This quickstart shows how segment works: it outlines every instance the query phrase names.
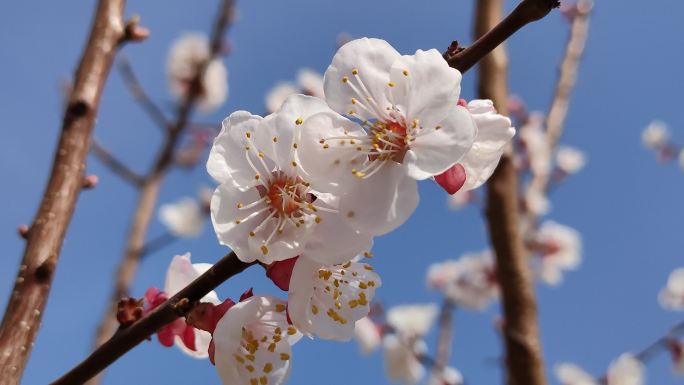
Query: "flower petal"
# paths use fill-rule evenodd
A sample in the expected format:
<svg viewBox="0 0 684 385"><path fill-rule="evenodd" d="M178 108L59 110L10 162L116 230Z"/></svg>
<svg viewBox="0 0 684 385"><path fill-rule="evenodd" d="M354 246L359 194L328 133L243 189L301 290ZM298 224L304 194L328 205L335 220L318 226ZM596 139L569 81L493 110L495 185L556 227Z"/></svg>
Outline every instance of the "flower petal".
<svg viewBox="0 0 684 385"><path fill-rule="evenodd" d="M220 183L230 183L242 189L255 185L255 172L246 157L245 150L250 144L247 136L248 132L253 133L257 128L262 118L245 111L236 111L223 121L221 131L214 140L207 164L207 170L212 177ZM256 153L247 155L255 159Z"/></svg>
<svg viewBox="0 0 684 385"><path fill-rule="evenodd" d="M409 123L416 120L425 127L432 128L444 120L458 101L460 92L461 73L457 70L450 67L437 50L433 49L426 51L418 50L415 54L402 56L393 63L390 74L390 80L394 85L392 89L392 101L397 106Z"/></svg>
<svg viewBox="0 0 684 385"><path fill-rule="evenodd" d="M442 173L461 160L471 147L477 132L477 128L471 116L466 109L460 106L453 106L444 120L432 127L424 127L410 144L410 148L407 152L403 162L407 164L409 175L415 179L422 180Z"/></svg>
<svg viewBox="0 0 684 385"><path fill-rule="evenodd" d="M348 114L352 110L356 111L362 119L381 118L386 117L385 108L391 105L388 99L390 77L389 73L393 62L401 55L389 44L385 40L362 38L351 41L340 48L335 55L324 76L324 88L326 100L332 109L341 114ZM352 103L352 98L370 107L365 110Z"/></svg>
<svg viewBox="0 0 684 385"><path fill-rule="evenodd" d="M358 178L352 189L341 197L339 209L342 216L356 229L367 234L380 235L390 232L405 222L418 205L419 199L416 181L406 174L406 168L399 164L392 161L387 161L382 170L368 178L362 179Z"/></svg>

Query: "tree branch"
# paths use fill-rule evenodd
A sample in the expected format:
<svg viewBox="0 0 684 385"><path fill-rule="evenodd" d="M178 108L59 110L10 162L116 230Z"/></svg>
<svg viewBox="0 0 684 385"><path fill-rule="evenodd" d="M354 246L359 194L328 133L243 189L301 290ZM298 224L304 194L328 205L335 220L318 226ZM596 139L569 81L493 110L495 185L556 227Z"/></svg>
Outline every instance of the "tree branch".
<svg viewBox="0 0 684 385"><path fill-rule="evenodd" d="M518 175L512 160L512 149L509 145L488 185L486 208L486 215L491 241L496 257L498 279L502 293L502 304L505 322L504 329L507 382L511 385L542 385L546 383L538 330L537 308L532 278L519 228L518 203ZM479 0L476 5L475 26L475 37L483 36L469 49L477 51L487 42L496 46L513 32L528 23L544 16L555 6L554 2L525 0L502 22L497 25L501 17L503 6L503 0ZM500 113L506 114L507 91L507 59L502 45L481 60L478 87L479 97L493 100ZM463 68L467 69L470 62L466 60ZM467 55L468 48L461 55Z"/></svg>
<svg viewBox="0 0 684 385"><path fill-rule="evenodd" d="M580 0L576 5L576 12L573 17L565 53L559 68L559 74L553 97L546 120L546 143L549 154L553 154L561 137L568 111L571 93L575 86L580 62L588 36L589 20L593 5L591 0ZM527 189L543 195L548 191L552 176L551 171L544 173L535 173ZM526 225L530 230L536 226L537 218L535 214L527 211Z"/></svg>
<svg viewBox="0 0 684 385"><path fill-rule="evenodd" d="M445 57L451 67L455 68L463 73L476 64L521 28L530 23L541 19L547 15L552 9L557 7L561 4L555 0L523 0L506 18L497 24L491 24L484 30L482 34L476 36L477 40L469 47L451 54L447 53Z"/></svg>
<svg viewBox="0 0 684 385"><path fill-rule="evenodd" d="M93 137L90 150L106 167L126 181L137 187L141 187L144 178L129 168L124 163L119 160L97 140Z"/></svg>
<svg viewBox="0 0 684 385"><path fill-rule="evenodd" d="M203 75L210 61L220 55L224 33L230 27L234 8L234 0L222 0L220 9L215 22L211 38L211 54L209 59L199 67L197 73L193 79L185 98L179 102L175 120L169 127L165 141L150 172L145 178L141 188L137 206L135 209L124 254L115 277L115 284L110 299L110 304L106 310L96 334L95 347L99 346L109 339L117 329L116 312L118 301L127 295L136 273L142 254L149 224L153 215L162 181L167 171L174 163L174 153L181 134L190 122L190 117L196 103L202 92L202 81ZM93 385L99 383L99 378L95 378L88 384Z"/></svg>
<svg viewBox="0 0 684 385"><path fill-rule="evenodd" d="M246 263L239 260L235 254L231 252L218 262L211 268L178 293L169 299L149 314L128 327L121 330L98 348L87 358L67 373L52 383L52 385L66 385L81 384L92 378L130 350L154 334L158 329L180 317L186 315L199 300L212 290L227 280L255 263Z"/></svg>
<svg viewBox="0 0 684 385"><path fill-rule="evenodd" d="M125 83L133 97L156 124L164 131L169 130L171 124L157 104L148 96L138 79L129 61L121 56L118 61L118 69Z"/></svg>
<svg viewBox="0 0 684 385"><path fill-rule="evenodd" d="M74 77L75 82L64 113L60 137L53 162L52 170L38 210L30 229L23 257L15 283L0 329L0 377L4 385L19 384L41 322L43 313L49 294L63 240L75 208L76 202L83 185L84 171L88 148L103 89L118 47L126 38L123 14L125 0L99 0L87 43Z"/></svg>
<svg viewBox="0 0 684 385"><path fill-rule="evenodd" d="M453 343L453 314L456 309L455 303L446 297L443 301L440 311L438 323L438 341L436 354L432 370L436 373L440 373L448 365L451 354L451 350Z"/></svg>

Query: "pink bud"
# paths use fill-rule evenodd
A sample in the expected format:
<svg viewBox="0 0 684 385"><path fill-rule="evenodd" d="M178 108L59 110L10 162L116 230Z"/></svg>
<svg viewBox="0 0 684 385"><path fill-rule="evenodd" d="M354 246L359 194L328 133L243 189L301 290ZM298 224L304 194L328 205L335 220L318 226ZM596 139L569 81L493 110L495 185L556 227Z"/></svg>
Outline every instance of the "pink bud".
<svg viewBox="0 0 684 385"><path fill-rule="evenodd" d="M239 301L240 302L241 302L252 297L253 295L253 288L251 288L247 290L240 296Z"/></svg>
<svg viewBox="0 0 684 385"><path fill-rule="evenodd" d="M92 174L85 177L83 183L82 187L85 189L91 189L96 187L99 182L99 177L96 175Z"/></svg>
<svg viewBox="0 0 684 385"><path fill-rule="evenodd" d="M25 239L27 239L29 234L29 229L28 225L24 224L18 226L17 231L20 236Z"/></svg>
<svg viewBox="0 0 684 385"><path fill-rule="evenodd" d="M466 181L466 173L464 167L460 164L456 164L446 171L445 172L434 177L435 181L449 194L452 195L459 191L462 188Z"/></svg>
<svg viewBox="0 0 684 385"><path fill-rule="evenodd" d="M299 257L296 257L282 261L274 262L267 267L266 272L267 277L271 279L275 284L278 287L282 290L287 291L289 290L289 286L290 280L294 266L296 262Z"/></svg>

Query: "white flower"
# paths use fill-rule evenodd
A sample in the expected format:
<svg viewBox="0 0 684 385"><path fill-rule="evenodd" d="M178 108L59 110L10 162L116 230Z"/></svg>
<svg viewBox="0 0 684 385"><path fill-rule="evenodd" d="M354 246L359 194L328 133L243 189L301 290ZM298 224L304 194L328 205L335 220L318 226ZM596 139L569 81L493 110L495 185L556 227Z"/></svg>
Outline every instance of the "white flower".
<svg viewBox="0 0 684 385"><path fill-rule="evenodd" d="M537 189L528 188L525 192L524 197L525 202L525 206L529 211L537 216L542 216L546 214L550 211L551 204L546 195Z"/></svg>
<svg viewBox="0 0 684 385"><path fill-rule="evenodd" d="M396 306L390 309L387 313L387 322L399 336L407 340L413 339L417 337L423 337L430 329L438 313L438 306L435 304L415 304L413 305L406 305Z"/></svg>
<svg viewBox="0 0 684 385"><path fill-rule="evenodd" d="M684 268L678 268L669 275L666 286L660 291L658 299L662 307L669 310L684 310Z"/></svg>
<svg viewBox="0 0 684 385"><path fill-rule="evenodd" d="M439 372L433 372L428 382L428 385L462 385L464 382L462 374L456 369L452 367L447 366Z"/></svg>
<svg viewBox="0 0 684 385"><path fill-rule="evenodd" d="M315 71L310 69L304 68L298 72L297 81L301 88L304 94L321 98L324 98L324 87L323 76L319 73Z"/></svg>
<svg viewBox="0 0 684 385"><path fill-rule="evenodd" d="M412 342L402 341L397 335L386 335L383 340L385 370L389 378L406 385L413 385L419 382L426 372L418 357L426 352L427 348L423 340L419 340Z"/></svg>
<svg viewBox="0 0 684 385"><path fill-rule="evenodd" d="M598 385L598 382L590 375L574 364L568 363L562 363L554 366L554 372L561 385Z"/></svg>
<svg viewBox="0 0 684 385"><path fill-rule="evenodd" d="M200 206L195 199L187 197L180 200L175 203L162 205L159 210L159 219L169 230L174 235L178 237L196 237L200 235L204 227L204 215Z"/></svg>
<svg viewBox="0 0 684 385"><path fill-rule="evenodd" d="M299 89L293 84L288 82L282 82L277 84L267 93L265 101L266 107L268 113L272 113L278 110L286 99L291 95L299 93Z"/></svg>
<svg viewBox="0 0 684 385"><path fill-rule="evenodd" d="M472 100L467 105L467 109L471 114L477 127L477 134L471 148L459 163L464 167L466 174L466 181L461 190L471 190L480 186L492 175L503 153L505 147L515 134L515 130L511 125L510 119L497 113L491 100Z"/></svg>
<svg viewBox="0 0 684 385"><path fill-rule="evenodd" d="M168 83L172 93L179 98L186 97L193 79L203 63L211 59L206 68L201 84L201 91L198 101L199 108L207 112L215 109L223 104L227 97L228 91L227 71L222 60L218 58L212 59L208 39L203 34L187 34L174 43L169 54L167 66Z"/></svg>
<svg viewBox="0 0 684 385"><path fill-rule="evenodd" d="M167 271L164 291L168 297L172 297L213 266L206 263L201 263L191 264L190 253L186 253L188 254L175 256L169 266ZM180 336L174 335L174 344L185 353L196 358L204 358L208 357L208 349L212 338L210 333L196 328L192 328L195 336L194 339L195 350L190 350ZM201 302L208 302L217 305L221 303L215 291L211 291L201 299Z"/></svg>
<svg viewBox="0 0 684 385"><path fill-rule="evenodd" d="M427 276L428 286L440 290L451 300L461 306L474 309L484 309L499 296L499 288L495 274L495 264L491 251L487 250L480 253L467 254L457 260L434 264L430 266Z"/></svg>
<svg viewBox="0 0 684 385"><path fill-rule="evenodd" d="M551 169L551 154L547 142L547 136L543 124L544 116L537 112L530 113L530 115L526 124L521 127L519 131L519 136L525 147L527 153L530 168L533 174L538 175L548 175Z"/></svg>
<svg viewBox="0 0 684 385"><path fill-rule="evenodd" d="M470 190L464 190L462 189L454 194L448 196L447 200L449 207L453 210L458 210L464 207L468 204L473 201L473 192Z"/></svg>
<svg viewBox="0 0 684 385"><path fill-rule="evenodd" d="M437 50L424 51L418 50L415 55L402 56L384 40L363 38L349 42L339 49L325 74L324 83L326 100L332 109L362 123L357 124L332 112L318 114L304 121L301 132L301 147L299 154L302 166L311 180L325 184L325 191L341 193L340 211L357 229L374 234L384 234L401 225L415 209L418 203L417 180L423 180L442 173L461 160L471 147L477 131L474 121L466 108L457 105L460 89L461 74L449 67Z"/></svg>
<svg viewBox="0 0 684 385"><path fill-rule="evenodd" d="M641 138L644 146L648 148L653 149L665 145L669 140L670 133L667 124L661 121L654 120L643 130Z"/></svg>
<svg viewBox="0 0 684 385"><path fill-rule="evenodd" d="M275 298L255 296L233 305L219 321L214 332L215 364L223 385L280 385L285 383L291 368L291 346L301 338L301 334L292 326L288 325L284 302Z"/></svg>
<svg viewBox="0 0 684 385"><path fill-rule="evenodd" d="M580 234L575 230L567 226L551 221L545 221L541 226L538 232L535 240L536 248L540 255L535 271L538 277L544 282L550 285L557 285L562 282L562 273L566 270L575 270L579 265L581 261L582 244Z"/></svg>
<svg viewBox="0 0 684 385"><path fill-rule="evenodd" d="M627 353L623 353L616 361L612 362L608 369L607 376L607 385L642 385L644 382L644 368L642 363L631 354Z"/></svg>
<svg viewBox="0 0 684 385"><path fill-rule="evenodd" d="M375 289L381 285L380 277L372 271L372 267L368 264L351 261L341 265L327 266L308 259L302 256L297 261L294 267L289 287L288 306L288 312L294 326L298 328L304 334L316 336L320 338L347 341L352 338L356 322L369 314L370 305L375 293Z"/></svg>
<svg viewBox="0 0 684 385"><path fill-rule="evenodd" d="M354 331L355 337L363 354L367 354L372 352L378 348L381 342L382 335L377 325L368 317L363 317L356 322Z"/></svg>
<svg viewBox="0 0 684 385"><path fill-rule="evenodd" d="M278 112L263 118L241 111L231 114L223 123L223 128L215 140L209 156L207 167L209 174L220 183L211 201L211 219L220 242L230 247L245 263L257 260L268 264L302 255L328 265L346 262L362 251L369 250L372 240L370 235L366 235L352 229L338 213L336 197L329 194L319 194L317 186L309 182L298 166L295 150L299 145L294 140L295 127L306 121L311 114L328 109L325 103L316 98L300 95L293 95L287 99Z"/></svg>
<svg viewBox="0 0 684 385"><path fill-rule="evenodd" d="M586 158L583 152L575 148L567 146L560 146L556 153L556 162L559 169L563 172L567 174L573 174L578 172L585 166L586 162Z"/></svg>

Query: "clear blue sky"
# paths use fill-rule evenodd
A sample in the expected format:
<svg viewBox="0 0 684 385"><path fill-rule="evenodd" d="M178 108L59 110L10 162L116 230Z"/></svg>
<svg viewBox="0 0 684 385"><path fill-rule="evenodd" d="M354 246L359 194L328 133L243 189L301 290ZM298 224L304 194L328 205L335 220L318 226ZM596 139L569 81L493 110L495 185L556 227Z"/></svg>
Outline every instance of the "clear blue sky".
<svg viewBox="0 0 684 385"><path fill-rule="evenodd" d="M681 88L684 83L681 19L684 3L670 0L638 1L597 1L586 57L573 99L564 142L582 148L590 158L588 167L554 193L552 219L579 229L584 236L585 258L580 270L567 276L566 283L558 288L538 287L543 346L548 369L554 362L573 361L597 374L622 352L643 347L684 316L659 309L655 296L671 270L683 265L684 174L672 165L662 166L640 145L640 130L654 117L670 123L675 138L684 141ZM89 27L94 2L37 0L6 2L0 27L0 100L1 127L0 176L2 180L0 227L0 306L4 309L24 245L14 232L18 224L31 222L48 173L61 118L60 81L71 75ZM216 123L236 109L263 112L263 95L276 81L294 78L298 68L309 67L323 71L334 54L337 33L384 38L403 53L432 48L444 49L451 40L470 41L472 1L427 1L298 0L286 2L238 1L239 19L230 34L235 50L227 60L230 76L230 101L218 112L198 119ZM42 384L54 379L87 355L97 321L105 305L136 192L95 161L90 161L87 170L102 177L96 190L83 193L68 233L44 321L24 379L24 384ZM472 208L459 212L448 211L442 191L428 182L421 185L421 206L401 229L376 241L374 262L385 283L376 296L387 305L440 300L424 288L424 272L429 263L486 247L486 234L480 210ZM146 43L124 48L149 93L165 106L172 106L165 79L165 61L168 45L184 31L207 31L218 1L131 1L127 7L127 14L138 13L153 35ZM508 44L511 65L510 88L535 109L546 110L567 33L565 21L556 13L518 33ZM160 139L158 131L132 101L115 71L108 82L95 132L97 137L135 168L144 171ZM304 340L296 346L291 384L386 384L379 354L360 357L356 345ZM105 384L147 384L220 383L215 371L206 361L195 361L155 343L144 343L109 369ZM492 361L500 355L500 345L491 325L499 305L484 313L457 313L454 363L472 384L496 384L502 375ZM162 286L165 268L173 255L191 251L195 261L213 262L225 253L208 225L200 239L177 243L149 257L141 266L133 292L140 296L149 285ZM162 203L195 193L200 185L211 183L202 166L193 172L175 171L168 176L161 195ZM257 293L278 293L257 267L220 287L220 295L235 297L252 285ZM682 383L671 374L665 354L648 366L648 383L662 385ZM474 72L464 76L463 97L473 98ZM151 236L163 233L163 227L155 220L150 231ZM434 334L428 342L434 347Z"/></svg>

